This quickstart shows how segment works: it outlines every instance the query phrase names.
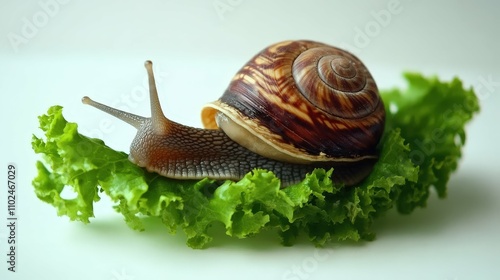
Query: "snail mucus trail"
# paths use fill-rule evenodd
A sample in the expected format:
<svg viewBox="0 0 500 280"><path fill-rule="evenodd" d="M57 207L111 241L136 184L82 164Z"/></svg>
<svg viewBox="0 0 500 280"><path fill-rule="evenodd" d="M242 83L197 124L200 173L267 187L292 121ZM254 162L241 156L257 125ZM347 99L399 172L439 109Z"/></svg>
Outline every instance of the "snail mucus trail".
<svg viewBox="0 0 500 280"><path fill-rule="evenodd" d="M235 124L233 119L218 111L216 117L217 125L224 129L205 129L186 126L173 121L165 117L159 102L151 61L145 61L148 76L150 95L151 117L147 118L119 110L94 101L86 96L82 98L82 102L112 115L128 123L137 129L137 133L130 146L129 160L141 167L166 177L178 179L200 179L205 178L238 180L255 168L270 170L281 180L281 186L285 187L299 182L304 179L306 174L311 172L316 168L334 169L333 180L348 185L353 185L361 181L370 173L377 158L374 154L357 156L351 158L345 157L335 158L323 157L327 160L288 162L267 157L256 153L232 140L228 134L237 139L252 139L246 142L258 142L263 140ZM260 148L259 153L271 148Z"/></svg>

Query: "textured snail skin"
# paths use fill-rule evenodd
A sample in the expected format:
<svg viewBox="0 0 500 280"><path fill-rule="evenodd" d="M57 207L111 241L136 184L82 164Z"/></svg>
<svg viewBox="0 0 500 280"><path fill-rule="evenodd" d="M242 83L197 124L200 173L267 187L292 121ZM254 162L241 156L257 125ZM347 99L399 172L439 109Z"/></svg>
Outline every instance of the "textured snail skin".
<svg viewBox="0 0 500 280"><path fill-rule="evenodd" d="M323 44L307 41L289 41L270 46L257 55L238 72L221 98L207 106L202 113L202 119L206 129L189 127L172 121L164 116L158 98L151 61L144 63L148 72L151 104L151 118L146 118L112 108L84 97L82 101L117 117L136 127L138 131L131 145L129 159L138 165L166 177L181 179L196 179L205 178L238 180L255 168L271 170L281 181L283 187L302 181L306 174L319 167L327 169L334 168L333 180L348 185L353 185L361 181L370 173L377 158L375 150L384 126L385 112L372 77L357 58L341 50ZM311 82L314 84L297 85L296 82ZM331 92L332 87L342 89ZM324 80L329 86L321 85ZM332 63L329 59L340 64Z"/></svg>
<svg viewBox="0 0 500 280"><path fill-rule="evenodd" d="M138 165L167 177L174 178L199 179L207 177L212 178L238 180L255 167L271 170L281 179L282 186L287 186L299 182L304 179L305 175L317 167L332 168L322 163L306 165L302 164L291 164L266 158L250 151L232 140L222 130L212 130L189 127L170 121L161 133L152 130L151 119L146 119L141 126L131 146L130 160ZM360 171L365 177L371 170L373 164L366 161L364 165L356 165L350 164L336 168L334 180L345 183L349 185L358 182Z"/></svg>

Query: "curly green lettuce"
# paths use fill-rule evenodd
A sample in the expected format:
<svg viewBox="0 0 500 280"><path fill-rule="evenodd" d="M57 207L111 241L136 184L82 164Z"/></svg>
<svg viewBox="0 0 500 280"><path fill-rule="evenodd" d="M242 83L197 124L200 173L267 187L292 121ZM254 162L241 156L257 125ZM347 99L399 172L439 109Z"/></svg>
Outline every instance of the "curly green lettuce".
<svg viewBox="0 0 500 280"><path fill-rule="evenodd" d="M388 90L381 93L387 112L386 128L379 146L381 156L369 177L355 187L345 187L333 183L330 178L334 170L316 169L300 183L281 190L279 180L270 171L254 169L238 182L228 181L221 182L209 179L184 181L169 179L147 171L131 163L125 153L112 150L101 140L87 137L78 133L77 124L65 121L60 105L51 107L46 114L39 117L40 127L45 134L44 139L33 135L32 148L37 153L42 154L43 161L37 161L38 175L33 181L35 192L39 199L53 205L57 210L58 215L66 215L72 220L88 223L94 215L93 206L104 193L116 203L114 208L123 215L126 223L133 229L144 230L142 218L146 216L157 217L172 234L181 228L187 236L187 245L193 248L205 248L213 238L209 229L216 224L222 224L227 235L239 238L245 238L270 229L280 235L283 245L291 245L300 234L306 234L315 245L323 245L328 242L346 240L373 240L375 235L371 228L375 218L395 207L402 213L409 213L418 207L425 207L431 188L435 188L439 197L444 198L446 194L446 186L451 174L457 167L465 140L465 125L479 109L478 101L472 89L464 89L459 78L445 83L435 77L427 78L419 74L407 73L408 88ZM76 197L70 198L63 194L67 187Z"/></svg>

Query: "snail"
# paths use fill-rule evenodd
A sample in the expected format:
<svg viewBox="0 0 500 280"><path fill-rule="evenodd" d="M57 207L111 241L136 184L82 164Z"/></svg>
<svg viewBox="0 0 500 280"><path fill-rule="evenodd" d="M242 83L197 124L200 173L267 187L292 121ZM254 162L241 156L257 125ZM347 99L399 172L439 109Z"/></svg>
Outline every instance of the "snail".
<svg viewBox="0 0 500 280"><path fill-rule="evenodd" d="M82 102L108 113L134 126L139 131L131 144L129 158L133 163L166 177L181 179L198 179L205 178L238 180L255 168L273 171L281 181L282 187L296 183L304 179L305 175L317 168L334 168L333 180L348 186L358 183L368 176L377 160L377 145L384 129L385 111L374 79L360 60L346 51L322 43L302 40L276 43L266 48L252 58L234 77L220 99L205 106L201 114L204 128L189 127L170 120L164 116L158 97L151 60L146 62L150 92L151 118L143 117L112 108L83 96Z"/></svg>

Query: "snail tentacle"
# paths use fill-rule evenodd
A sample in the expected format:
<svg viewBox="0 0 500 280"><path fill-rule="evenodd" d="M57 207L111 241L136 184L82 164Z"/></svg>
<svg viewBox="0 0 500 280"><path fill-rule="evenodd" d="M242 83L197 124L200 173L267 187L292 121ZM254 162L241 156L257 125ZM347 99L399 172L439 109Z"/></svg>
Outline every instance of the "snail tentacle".
<svg viewBox="0 0 500 280"><path fill-rule="evenodd" d="M138 129L141 125L146 119L146 118L127 112L110 107L103 104L95 101L88 97L89 96L84 96L82 99L82 103L85 104L90 105L119 119L133 126Z"/></svg>

